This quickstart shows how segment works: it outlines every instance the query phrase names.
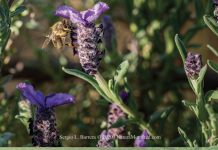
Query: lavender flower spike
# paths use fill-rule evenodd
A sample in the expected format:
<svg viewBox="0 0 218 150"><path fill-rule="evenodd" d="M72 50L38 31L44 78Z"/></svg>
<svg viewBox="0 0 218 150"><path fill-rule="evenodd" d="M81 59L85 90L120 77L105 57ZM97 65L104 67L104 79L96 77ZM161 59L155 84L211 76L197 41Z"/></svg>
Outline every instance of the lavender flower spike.
<svg viewBox="0 0 218 150"><path fill-rule="evenodd" d="M113 147L113 139L110 134L109 132L108 134L106 130L105 130L101 133L100 138L100 140L99 140L97 145L95 146L100 147Z"/></svg>
<svg viewBox="0 0 218 150"><path fill-rule="evenodd" d="M147 145L146 141L145 143L145 138L146 140L149 136L146 129L145 129L141 135L142 136L137 137L134 144L135 147L146 147Z"/></svg>
<svg viewBox="0 0 218 150"><path fill-rule="evenodd" d="M101 51L98 50L98 44L102 42L100 38L103 37L104 33L103 25L98 26L100 27L95 27L95 23L91 22L97 19L100 15L102 13L108 9L109 9L108 5L107 4L102 2L98 2L93 8L85 11L80 12L80 13L76 11L71 7L65 6L58 7L54 14L54 15L58 15L71 20L72 22L77 24L77 28L72 28L77 31L77 41L74 37L72 37L76 35L74 34L71 35L71 41L73 42L77 42L78 46L76 49L74 46L74 55L75 53L79 54L80 62L83 68L87 74L92 75L97 73L97 70L101 60L105 53L105 50Z"/></svg>
<svg viewBox="0 0 218 150"><path fill-rule="evenodd" d="M44 95L39 91L34 91L33 87L30 85L23 83L19 83L16 88L22 90L24 96L33 104L37 105L34 121L30 118L28 122L30 122L29 126L30 132L30 136L33 136L32 142L33 146L40 147L59 147L61 143L57 144L56 143L59 138L58 133L59 135L59 131L55 129L56 124L55 121L55 116L53 108L54 107L65 104L70 103L75 103L75 99L72 95L68 94L58 93L59 94L52 93L49 95L44 97Z"/></svg>
<svg viewBox="0 0 218 150"><path fill-rule="evenodd" d="M126 115L122 110L120 107L115 104L111 104L110 107L110 109L108 113L108 123L107 127L109 127L117 121L119 117L124 118L122 119L126 119ZM123 127L116 128L112 128L108 130L108 134L109 132L113 137L113 139L116 135L117 136L119 140L120 139L122 138L122 134L124 131L124 127L126 126L121 126ZM127 93L128 92L122 91L118 94L120 94L121 98L122 99L125 104L129 98L129 94Z"/></svg>
<svg viewBox="0 0 218 150"><path fill-rule="evenodd" d="M201 55L197 54L192 54L194 53L189 52L185 63L185 70L186 72L188 77L192 79L194 79L199 75L200 71L201 70L203 66L202 62Z"/></svg>

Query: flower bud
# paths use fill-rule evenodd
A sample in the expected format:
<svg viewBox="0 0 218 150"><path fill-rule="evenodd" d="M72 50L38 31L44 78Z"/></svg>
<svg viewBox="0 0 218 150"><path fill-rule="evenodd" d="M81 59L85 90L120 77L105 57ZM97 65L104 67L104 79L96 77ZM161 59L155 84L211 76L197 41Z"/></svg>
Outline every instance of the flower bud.
<svg viewBox="0 0 218 150"><path fill-rule="evenodd" d="M201 70L203 66L202 62L201 55L197 54L194 54L190 52L189 51L188 56L185 63L185 70L187 74L188 77L192 79L194 79L199 76L200 70Z"/></svg>

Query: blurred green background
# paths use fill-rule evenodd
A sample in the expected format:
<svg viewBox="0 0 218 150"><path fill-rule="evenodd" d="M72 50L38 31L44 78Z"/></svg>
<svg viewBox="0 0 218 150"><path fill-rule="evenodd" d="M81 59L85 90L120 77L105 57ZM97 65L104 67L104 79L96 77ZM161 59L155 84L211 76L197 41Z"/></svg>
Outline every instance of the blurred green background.
<svg viewBox="0 0 218 150"><path fill-rule="evenodd" d="M101 0L109 4L110 9L103 13L111 16L111 20L116 30L116 36L111 39L111 48L106 49L106 55L100 64L99 71L106 80L112 78L116 69L121 62L125 60L129 60L130 66L126 75L133 89L135 101L137 102L140 113L146 122L153 112L173 106L173 110L165 123L164 133L163 137L166 146L185 146L178 133L178 126L182 128L188 135L190 139L198 138L196 124L196 116L180 102L184 99L194 103L195 96L190 87L183 68L182 60L175 45L174 38L177 33L186 46L189 52L198 53L203 56L203 62L205 65L207 58L217 63L218 61L205 45L210 44L215 48L218 47L217 38L206 26L203 20L203 15L213 15L213 0L133 0ZM8 94L8 98L6 101L0 94L1 108L8 110L0 115L0 134L7 132L11 132L16 135L10 139L10 146L24 146L31 142L24 125L14 116L18 114L17 101L19 96L16 90L16 85L25 80L29 80L36 90L40 90L46 95L52 92L60 92L72 94L76 99L76 103L60 106L55 109L57 124L56 128L60 131L60 135L65 136L83 135L86 136L98 136L106 127L108 106L103 106L94 102L95 99L100 99L100 96L90 84L76 77L68 75L62 71L62 67L77 69L83 71L79 62L78 55L73 56L73 49L65 46L62 50L58 50L50 43L43 51L41 48L46 38L42 36L44 31L55 23L64 19L58 16L53 15L58 6L67 5L72 7L79 12L93 7L98 0L15 0L10 10L14 10L18 5L26 5L29 7L22 14L13 18L11 29L13 33L6 48L6 52L2 71L2 75L13 74L13 79L4 86ZM83 147L96 146L98 139L88 140L78 139L63 140L63 145L67 147ZM205 78L205 92L217 88L216 81L218 77L212 70L208 69ZM141 132L136 125L128 125L125 130L125 135L134 135L139 136ZM135 140L123 140L120 146L132 147ZM100 25L102 15L94 22ZM158 123L154 123L154 128L158 127ZM102 51L105 44L101 44Z"/></svg>

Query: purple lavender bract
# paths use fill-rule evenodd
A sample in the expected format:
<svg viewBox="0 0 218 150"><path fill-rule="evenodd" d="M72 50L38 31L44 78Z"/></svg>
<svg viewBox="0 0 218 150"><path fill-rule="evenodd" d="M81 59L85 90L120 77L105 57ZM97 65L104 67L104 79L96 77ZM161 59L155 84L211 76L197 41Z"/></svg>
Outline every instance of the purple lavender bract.
<svg viewBox="0 0 218 150"><path fill-rule="evenodd" d="M199 76L200 70L201 70L203 66L201 58L201 55L197 54L194 54L190 52L189 51L188 56L185 63L185 70L186 72L188 77L192 79L194 79Z"/></svg>
<svg viewBox="0 0 218 150"><path fill-rule="evenodd" d="M54 15L58 15L69 19L73 22L71 23L76 23L78 28L74 30L77 30L77 41L71 34L71 40L75 42L76 40L78 44L77 50L79 55L81 65L87 74L92 75L97 73L97 70L101 60L100 56L104 56L105 52L105 50L102 51L102 52L98 50L98 44L101 43L101 39L99 38L103 37L104 33L103 25L98 26L100 27L95 27L95 23L91 22L97 19L100 15L102 13L108 9L109 9L108 5L107 4L102 2L98 2L93 8L85 11L80 12L80 13L76 11L71 7L65 6L58 7L54 14ZM74 55L76 52L75 47L74 49Z"/></svg>
<svg viewBox="0 0 218 150"><path fill-rule="evenodd" d="M108 134L106 130L105 130L101 133L100 138L100 140L99 140L97 145L95 146L100 147L113 147L113 139L110 134L109 132Z"/></svg>
<svg viewBox="0 0 218 150"><path fill-rule="evenodd" d="M53 93L44 97L44 95L39 91L34 91L33 87L30 85L23 83L19 83L16 88L22 90L24 96L33 104L37 105L34 121L30 118L29 121L30 122L29 126L30 132L30 136L33 136L32 142L33 146L40 147L59 147L60 143L56 144L59 137L58 135L59 131L55 129L55 125L56 125L55 121L55 117L54 110L51 108L61 105L69 103L75 103L75 99L72 95L68 94L58 93L57 94Z"/></svg>
<svg viewBox="0 0 218 150"><path fill-rule="evenodd" d="M147 145L146 141L145 143L145 138L146 140L149 136L146 129L145 129L141 135L142 136L137 137L134 144L135 147L146 147Z"/></svg>

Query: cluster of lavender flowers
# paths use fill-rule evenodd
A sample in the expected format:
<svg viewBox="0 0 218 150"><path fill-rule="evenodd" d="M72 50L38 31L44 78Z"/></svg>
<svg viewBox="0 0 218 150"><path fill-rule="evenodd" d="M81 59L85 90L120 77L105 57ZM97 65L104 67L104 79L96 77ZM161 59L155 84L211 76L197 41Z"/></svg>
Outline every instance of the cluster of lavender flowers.
<svg viewBox="0 0 218 150"><path fill-rule="evenodd" d="M203 66L201 58L201 55L197 54L192 54L194 53L189 52L185 63L185 70L187 74L187 76L191 78L192 79L196 78L199 74L201 69Z"/></svg>
<svg viewBox="0 0 218 150"><path fill-rule="evenodd" d="M39 91L34 91L33 87L30 85L23 83L21 83L17 85L17 89L18 89L22 90L22 94L31 102L31 104L37 105L36 111L34 119L29 119L29 122L30 136L33 136L32 140L33 146L40 147L58 147L62 146L58 143L59 135L58 137L59 131L55 129L56 124L55 121L54 107L70 103L75 103L75 98L71 95L69 94L57 93L58 94L52 93L44 97L44 95Z"/></svg>
<svg viewBox="0 0 218 150"><path fill-rule="evenodd" d="M97 72L98 67L102 58L101 57L105 55L105 50L101 51L98 50L98 44L102 42L101 38L104 36L104 31L102 23L99 27L95 27L95 23L91 22L97 19L100 15L102 13L108 9L109 9L108 5L106 3L100 2L99 2L91 9L84 11L80 12L80 13L76 11L71 7L65 6L58 7L54 14L58 15L71 20L71 21L77 25L77 28L72 28L77 31L77 39L74 39L72 35L74 35L73 33L71 36L71 40L78 43L78 47L76 49L74 46L74 53L79 55L80 61L81 64L86 73L90 75L96 74Z"/></svg>
<svg viewBox="0 0 218 150"><path fill-rule="evenodd" d="M214 15L216 16L214 18L218 24L218 0L213 0L214 2L213 6L215 9Z"/></svg>

